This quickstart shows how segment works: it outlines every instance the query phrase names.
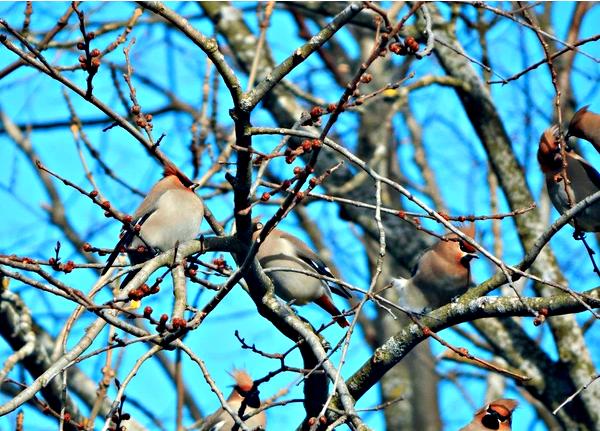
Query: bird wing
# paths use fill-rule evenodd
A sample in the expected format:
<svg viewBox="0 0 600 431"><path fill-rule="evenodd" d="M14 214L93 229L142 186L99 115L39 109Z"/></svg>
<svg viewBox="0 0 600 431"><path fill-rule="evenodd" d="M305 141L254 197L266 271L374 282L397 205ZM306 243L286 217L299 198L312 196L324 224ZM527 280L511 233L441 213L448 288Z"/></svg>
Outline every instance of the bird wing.
<svg viewBox="0 0 600 431"><path fill-rule="evenodd" d="M600 173L588 162L584 160L582 162L582 166L586 172L593 184L599 189L600 189Z"/></svg>
<svg viewBox="0 0 600 431"><path fill-rule="evenodd" d="M600 189L600 173L586 160L576 153L572 152L568 154L568 162L576 161L582 170L577 169L577 164L573 164L575 166L567 165L567 173L569 177L576 176L580 173L588 178L592 183L596 189ZM577 200L581 200L587 196L576 196Z"/></svg>
<svg viewBox="0 0 600 431"><path fill-rule="evenodd" d="M331 271L318 255L314 252L303 242L297 238L282 231L279 235L290 242L295 246L298 258L305 262L319 274L328 277L335 278ZM341 285L333 282L325 281L333 293L337 294L348 299L352 297L351 293Z"/></svg>
<svg viewBox="0 0 600 431"><path fill-rule="evenodd" d="M108 271L116 259L119 254L122 247L128 247L133 239L135 235L131 230L122 229L123 234L121 238L118 242L109 256L106 264L101 273L102 276ZM134 223L141 225L147 220L154 210L145 214Z"/></svg>

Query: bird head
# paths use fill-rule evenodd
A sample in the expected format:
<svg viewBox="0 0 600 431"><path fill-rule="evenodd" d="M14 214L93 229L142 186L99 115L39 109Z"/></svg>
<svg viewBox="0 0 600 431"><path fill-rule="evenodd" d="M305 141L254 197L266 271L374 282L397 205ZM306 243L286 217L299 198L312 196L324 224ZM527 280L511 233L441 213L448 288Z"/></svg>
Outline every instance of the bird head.
<svg viewBox="0 0 600 431"><path fill-rule="evenodd" d="M164 165L163 170L163 177L167 177L172 176L176 177L181 183L184 186L193 190L199 186L190 179L176 166L171 162L167 160Z"/></svg>
<svg viewBox="0 0 600 431"><path fill-rule="evenodd" d="M260 407L259 390L255 387L254 382L247 372L243 370L233 370L232 376L235 380L234 390L240 397L245 399L246 403L249 407L256 408Z"/></svg>
<svg viewBox="0 0 600 431"><path fill-rule="evenodd" d="M481 417L481 424L488 429L493 430L499 430L503 424L510 426L512 417L512 413L516 407L518 403L516 400L510 399L499 399L490 403L482 409L477 412L476 415Z"/></svg>
<svg viewBox="0 0 600 431"><path fill-rule="evenodd" d="M472 259L477 259L476 248L453 233L450 233L444 237L447 241L440 241L437 246L440 253L448 259L456 259L455 262L457 262L464 267L468 269ZM475 226L473 223L469 225L458 228L462 233L471 238L474 238L475 234Z"/></svg>
<svg viewBox="0 0 600 431"><path fill-rule="evenodd" d="M558 127L555 125L544 131L540 138L540 140L537 155L538 161L543 172L546 173L552 173L560 171L562 168L562 158L560 150L560 142L558 138Z"/></svg>

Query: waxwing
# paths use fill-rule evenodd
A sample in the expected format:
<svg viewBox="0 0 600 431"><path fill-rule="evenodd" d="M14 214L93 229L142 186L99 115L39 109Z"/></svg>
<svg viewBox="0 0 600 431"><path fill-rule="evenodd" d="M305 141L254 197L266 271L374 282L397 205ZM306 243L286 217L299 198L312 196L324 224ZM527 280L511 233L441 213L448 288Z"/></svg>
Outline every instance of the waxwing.
<svg viewBox="0 0 600 431"><path fill-rule="evenodd" d="M121 238L108 259L102 274L106 273L120 252L126 248L131 264L138 264L154 257L156 253L171 249L177 244L193 239L199 235L200 227L204 214L204 204L192 189L193 183L173 166L167 163L162 179L155 184L136 210L132 217L132 224L141 226L138 234L123 229ZM130 271L121 284L122 289L133 278L138 271Z"/></svg>
<svg viewBox="0 0 600 431"><path fill-rule="evenodd" d="M314 302L333 316L336 322L342 327L347 327L349 324L332 300L332 292L347 298L351 297L350 293L341 286L299 272L274 271L267 273L274 285L276 295L288 302L293 301L294 305L304 305L310 302ZM294 236L277 229L273 229L260 246L256 256L263 269L276 268L287 268L312 272L316 275L321 275L329 277L334 277L324 262L302 241ZM263 227L259 224L253 235L253 239L257 239Z"/></svg>
<svg viewBox="0 0 600 431"><path fill-rule="evenodd" d="M566 185L562 180L561 173L563 163L558 136L558 128L554 126L545 130L540 139L537 157L542 171L545 175L548 194L554 206L562 216L570 207L599 190L600 186L600 173L585 160L574 152L566 152L566 173L568 181ZM596 202L580 212L571 224L575 226L577 231L596 232L600 231L600 202Z"/></svg>
<svg viewBox="0 0 600 431"><path fill-rule="evenodd" d="M455 297L464 293L471 283L470 270L470 263L472 259L477 258L476 249L464 241L459 239L456 234L450 233L439 240L430 248L422 253L413 269L411 278L407 279L400 278L392 280L392 286L398 290L400 305L414 311L421 311L425 309L435 309L449 302ZM476 227L472 224L467 227L460 228L461 232L473 239Z"/></svg>

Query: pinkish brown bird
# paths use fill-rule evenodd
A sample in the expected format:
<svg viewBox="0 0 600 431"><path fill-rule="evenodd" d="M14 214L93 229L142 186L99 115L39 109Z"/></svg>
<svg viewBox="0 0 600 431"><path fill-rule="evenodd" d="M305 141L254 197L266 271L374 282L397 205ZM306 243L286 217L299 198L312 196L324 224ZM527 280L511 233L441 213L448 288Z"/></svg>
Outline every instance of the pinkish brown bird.
<svg viewBox="0 0 600 431"><path fill-rule="evenodd" d="M139 232L135 233L128 230L123 230L121 238L108 259L102 274L106 273L122 249L126 249L131 263L136 264L142 263L152 258L158 253L174 248L178 244L193 239L199 235L201 222L204 216L204 205L202 199L193 192L194 183L171 164L167 164L164 169L163 178L155 184L136 210L132 217L132 224L140 226ZM121 284L121 288L125 287L140 270L134 270L129 272ZM141 252L136 250L142 248Z"/></svg>
<svg viewBox="0 0 600 431"><path fill-rule="evenodd" d="M562 215L570 208L582 200L598 191L600 187L600 173L587 161L573 151L565 151L566 159L566 170L567 182L563 181L561 173L563 168L563 157L561 153L557 127L553 126L545 130L541 136L537 156L542 171L546 178L546 184L549 196L556 210ZM598 201L579 212L571 223L576 228L576 232L600 232L600 202Z"/></svg>
<svg viewBox="0 0 600 431"><path fill-rule="evenodd" d="M466 292L471 283L470 262L477 257L475 248L452 232L445 236L421 254L412 272L411 278L407 279L400 278L392 280L392 285L397 289L399 296L399 303L410 310L415 311L421 311L425 309L435 309L450 302L453 298ZM460 228L461 232L472 238L475 236L475 224Z"/></svg>
<svg viewBox="0 0 600 431"><path fill-rule="evenodd" d="M342 327L347 327L349 324L333 301L332 292L349 299L351 294L340 285L320 279L319 275L334 278L333 274L319 256L310 249L308 245L296 237L280 230L274 228L267 236L257 253L257 258L263 269L276 268L289 268L293 270L299 270L314 274L316 277L292 271L272 271L267 274L274 284L275 294L288 302L301 306L313 302L333 316L335 321ZM259 235L263 226L259 224L253 235L254 241Z"/></svg>

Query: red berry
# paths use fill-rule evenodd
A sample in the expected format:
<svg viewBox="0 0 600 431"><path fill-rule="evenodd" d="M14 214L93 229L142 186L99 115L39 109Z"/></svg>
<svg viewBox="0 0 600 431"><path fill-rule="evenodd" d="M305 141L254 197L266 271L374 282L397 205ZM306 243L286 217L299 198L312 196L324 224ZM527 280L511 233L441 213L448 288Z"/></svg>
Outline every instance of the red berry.
<svg viewBox="0 0 600 431"><path fill-rule="evenodd" d="M324 113L322 108L318 106L316 106L311 109L310 114L311 117L316 118L322 116L323 114Z"/></svg>

